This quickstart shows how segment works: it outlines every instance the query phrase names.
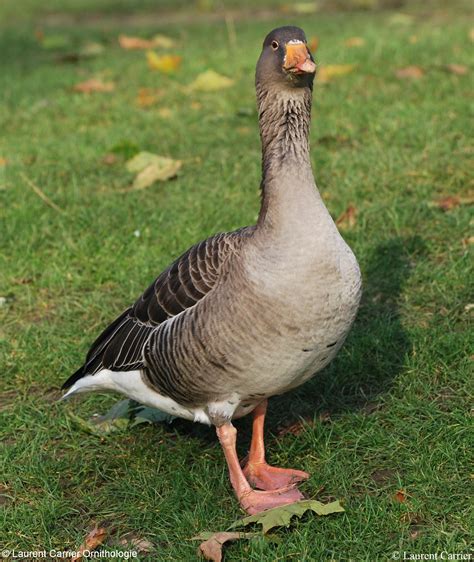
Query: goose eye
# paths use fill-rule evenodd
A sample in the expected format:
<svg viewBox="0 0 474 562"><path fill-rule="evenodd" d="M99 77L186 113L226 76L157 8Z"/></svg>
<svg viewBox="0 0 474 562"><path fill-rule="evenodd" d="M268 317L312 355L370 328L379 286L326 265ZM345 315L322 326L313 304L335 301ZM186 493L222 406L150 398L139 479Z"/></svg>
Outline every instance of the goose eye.
<svg viewBox="0 0 474 562"><path fill-rule="evenodd" d="M277 50L279 47L279 43L276 41L272 41L271 45L273 50Z"/></svg>

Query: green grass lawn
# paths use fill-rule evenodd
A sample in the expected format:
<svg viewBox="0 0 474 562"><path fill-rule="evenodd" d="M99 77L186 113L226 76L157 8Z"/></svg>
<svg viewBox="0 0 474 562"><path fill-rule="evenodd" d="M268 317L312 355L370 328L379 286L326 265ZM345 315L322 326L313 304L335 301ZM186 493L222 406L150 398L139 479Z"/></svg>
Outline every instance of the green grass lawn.
<svg viewBox="0 0 474 562"><path fill-rule="evenodd" d="M56 403L61 383L81 364L88 346L100 330L137 297L164 266L191 244L213 233L255 222L259 203L260 151L253 85L254 68L264 36L271 28L287 23L300 25L321 43L315 57L320 64L356 64L355 71L314 87L312 157L316 179L330 212L336 218L351 204L357 209L356 223L342 231L358 257L364 277L364 301L351 335L334 363L298 391L272 400L268 426L269 461L309 471L313 477L301 487L309 498L343 500L346 513L323 518L307 516L275 534L280 541L239 541L226 549L226 560L388 560L394 551L467 553L472 529L469 421L472 344L468 330L472 268L468 251L470 210L466 203L443 212L434 202L448 195L469 199L468 177L472 67L463 76L445 70L448 64L468 65L473 61L468 19L460 4L451 3L439 9L404 12L323 12L301 16L275 12L273 18L235 20L236 45L222 20L160 24L158 16L138 27L106 14L78 25L47 19L41 24L44 37L60 36L60 49L43 49L35 35L40 23L19 17L0 29L0 217L0 298L2 482L0 486L1 547L24 550L77 548L94 524L106 521L111 534L107 546L128 532L154 543L156 552L140 560L194 560L196 543L187 540L201 531L224 530L242 514L229 485L224 459L212 429L178 420L170 425L142 425L101 438L83 432L70 413L86 419L116 403L118 396L92 395L67 403ZM126 156L139 148L184 161L178 178L137 192L124 192L132 179L123 166ZM115 40L120 33L149 37L159 32L176 39L175 53L184 57L179 72L167 76L148 69L143 51L122 51ZM235 79L235 87L211 93L189 93L185 86L208 68ZM102 55L72 64L59 60L89 40L105 45ZM115 83L115 92L86 95L72 92L73 85L92 77ZM156 88L161 92L157 104L143 109L136 101L139 88ZM398 79L394 72L413 64L426 71L420 79ZM300 433L278 436L278 428L302 418L308 419ZM238 422L242 457L249 442L249 419ZM62 210L51 207L33 191L32 183ZM346 38L363 37L365 45L348 48ZM109 166L102 159L115 150L117 161ZM11 22L12 1L2 8ZM405 502L395 500L398 490L406 491Z"/></svg>

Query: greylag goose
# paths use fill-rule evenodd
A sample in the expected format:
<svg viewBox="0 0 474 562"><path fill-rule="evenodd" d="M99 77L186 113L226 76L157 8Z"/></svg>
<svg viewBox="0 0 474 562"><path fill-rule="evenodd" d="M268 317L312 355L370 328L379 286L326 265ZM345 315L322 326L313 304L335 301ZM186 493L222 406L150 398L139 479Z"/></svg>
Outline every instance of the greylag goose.
<svg viewBox="0 0 474 562"><path fill-rule="evenodd" d="M144 404L188 420L214 425L227 462L232 486L241 505L249 514L297 501L303 497L296 484L310 476L303 471L273 467L266 463L263 432L268 399L301 385L330 362L341 347L352 324L359 304L361 288L360 273L356 258L339 233L316 188L310 161L309 134L313 79L316 68L303 31L296 27L286 26L273 30L265 39L256 70L256 87L262 150L262 199L257 224L231 232L217 234L193 246L162 272L137 301L123 312L94 342L83 365L64 384L65 396L92 390L114 390ZM253 431L247 465L241 469L236 451L236 432L231 420L244 416L253 411Z"/></svg>

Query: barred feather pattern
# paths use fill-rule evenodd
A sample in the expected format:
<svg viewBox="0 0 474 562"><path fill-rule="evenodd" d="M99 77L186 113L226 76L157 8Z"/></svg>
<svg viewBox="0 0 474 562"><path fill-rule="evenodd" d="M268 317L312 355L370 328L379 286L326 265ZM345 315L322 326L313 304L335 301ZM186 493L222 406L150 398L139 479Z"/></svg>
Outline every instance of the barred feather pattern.
<svg viewBox="0 0 474 562"><path fill-rule="evenodd" d="M148 380L152 383L156 378L144 362L145 345L151 336L161 325L165 325L174 317L193 307L217 286L224 265L230 256L238 253L243 241L253 234L254 227L247 227L228 233L219 233L193 246L176 260L151 284L134 305L123 312L93 343L87 355L84 365L66 381L62 388L68 388L81 377L95 374L105 368L114 371L126 371L147 368ZM166 354L163 365L158 369L167 381L172 381L176 373L176 365L173 371L168 372L171 362ZM172 333L176 334L177 327L182 325L182 319L173 325ZM167 388L171 388L173 383L168 383ZM151 361L155 366L157 361ZM169 348L168 353L174 352Z"/></svg>

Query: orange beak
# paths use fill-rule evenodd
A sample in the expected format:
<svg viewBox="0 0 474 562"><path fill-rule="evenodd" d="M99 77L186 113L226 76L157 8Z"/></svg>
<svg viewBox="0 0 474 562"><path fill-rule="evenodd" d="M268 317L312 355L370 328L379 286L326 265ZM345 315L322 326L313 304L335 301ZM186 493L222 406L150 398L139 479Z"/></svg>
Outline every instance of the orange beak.
<svg viewBox="0 0 474 562"><path fill-rule="evenodd" d="M286 51L283 68L291 73L302 74L306 73L309 74L315 73L316 69L315 63L311 60L309 51L304 43L288 43L286 46Z"/></svg>

